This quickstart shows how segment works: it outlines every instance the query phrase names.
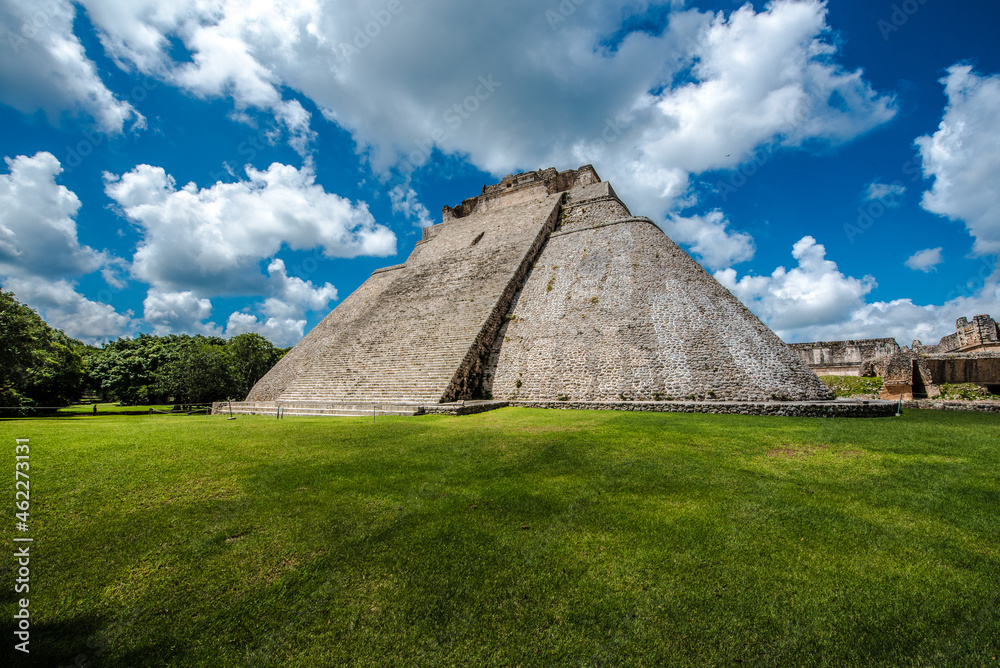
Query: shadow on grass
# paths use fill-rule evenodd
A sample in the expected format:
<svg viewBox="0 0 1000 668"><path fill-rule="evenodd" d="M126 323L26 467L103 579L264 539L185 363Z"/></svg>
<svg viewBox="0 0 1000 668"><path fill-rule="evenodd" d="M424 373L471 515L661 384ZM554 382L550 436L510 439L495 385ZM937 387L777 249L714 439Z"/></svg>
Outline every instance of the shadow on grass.
<svg viewBox="0 0 1000 668"><path fill-rule="evenodd" d="M65 622L32 624L29 630L30 636L28 647L28 654L13 649L12 645L21 640L7 641L4 650L11 658L10 666L25 667L50 666L54 668L64 666L95 665L103 651L103 647L98 639L103 620L94 616L81 616ZM5 620L0 633L4 639L13 639L18 628L12 621Z"/></svg>

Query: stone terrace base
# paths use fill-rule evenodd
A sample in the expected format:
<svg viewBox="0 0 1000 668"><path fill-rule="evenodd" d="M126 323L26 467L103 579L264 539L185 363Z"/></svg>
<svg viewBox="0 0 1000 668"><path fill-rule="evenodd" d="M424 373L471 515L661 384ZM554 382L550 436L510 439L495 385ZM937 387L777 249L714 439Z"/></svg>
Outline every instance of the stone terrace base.
<svg viewBox="0 0 1000 668"><path fill-rule="evenodd" d="M228 415L231 407L233 415L256 415L277 416L279 405L283 416L338 416L342 417L389 416L411 416L429 414L470 415L509 406L535 408L590 410L607 410L792 416L797 417L888 417L896 414L897 402L872 400L839 400L828 402L745 402L671 401L649 402L507 401L470 401L450 403L426 404L405 402L389 403L358 403L342 404L327 402L217 402L213 404L212 415Z"/></svg>
<svg viewBox="0 0 1000 668"><path fill-rule="evenodd" d="M972 411L981 412L1000 413L1000 401L995 400L989 401L951 401L933 400L921 399L923 400L907 401L903 401L903 408L909 408L937 410Z"/></svg>
<svg viewBox="0 0 1000 668"><path fill-rule="evenodd" d="M826 402L759 402L689 401L635 402L585 402L563 401L509 402L511 406L540 408L666 412L703 413L756 415L776 415L794 417L887 417L896 415L897 402L873 400L853 401L838 400Z"/></svg>
<svg viewBox="0 0 1000 668"><path fill-rule="evenodd" d="M430 404L417 402L369 403L358 402L352 403L342 403L319 401L282 401L278 402L214 402L212 408L212 415L229 415L231 410L233 415L260 415L276 417L280 406L283 417L300 416L354 417L379 416L412 416L430 414L469 415L505 407L509 404L501 401L467 401L463 402Z"/></svg>
<svg viewBox="0 0 1000 668"><path fill-rule="evenodd" d="M360 417L376 415L411 416L423 414L423 408L418 404L396 403L367 403L336 403L317 401L302 401L298 402L213 402L212 415L255 415L261 415L277 417L280 406L283 416L320 416L343 417Z"/></svg>

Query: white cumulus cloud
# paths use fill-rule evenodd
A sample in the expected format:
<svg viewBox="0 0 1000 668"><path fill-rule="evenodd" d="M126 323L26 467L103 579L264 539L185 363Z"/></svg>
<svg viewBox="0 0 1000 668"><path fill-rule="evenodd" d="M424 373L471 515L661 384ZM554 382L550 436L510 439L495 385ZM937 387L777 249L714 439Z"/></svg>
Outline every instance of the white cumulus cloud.
<svg viewBox="0 0 1000 668"><path fill-rule="evenodd" d="M498 175L523 168L572 167L592 161L640 211L661 219L688 192L691 174L739 166L761 145L798 146L810 142L846 142L893 117L893 100L874 91L859 72L840 67L822 0L776 0L758 13L748 4L725 15L684 8L681 3L613 1L575 6L564 21L550 22L551 6L527 0L502 3L434 2L367 0L289 0L279 3L185 0L166 4L145 0L82 0L109 54L121 62L201 96L230 96L237 108L268 109L289 131L294 146L301 150L311 141L309 114L284 92L289 89L313 101L325 117L350 131L362 153L379 173L422 166L434 150L465 157L476 166ZM609 47L622 21L669 3L669 18L662 33L631 32ZM178 39L192 54L188 61L174 62L170 42Z"/></svg>
<svg viewBox="0 0 1000 668"><path fill-rule="evenodd" d="M336 288L328 282L318 288L311 282L287 274L284 262L275 258L268 267L269 278L267 290L270 295L263 304L262 309L265 314L272 317L300 319L307 311L325 311L331 301L336 300L338 295Z"/></svg>
<svg viewBox="0 0 1000 668"><path fill-rule="evenodd" d="M431 226L435 223L431 218L429 210L417 199L418 195L413 188L401 184L394 187L389 193L393 212L402 214L415 223L420 228Z"/></svg>
<svg viewBox="0 0 1000 668"><path fill-rule="evenodd" d="M262 171L247 167L245 180L202 188L190 183L178 189L174 180L162 168L141 164L121 177L105 174L105 193L120 205L125 215L141 229L143 237L134 255L133 272L144 281L176 291L192 290L202 294L252 294L263 289L267 280L260 270L260 261L274 256L283 246L295 250L321 249L326 257L389 256L396 252L396 237L390 229L375 222L364 203L355 203L321 188L308 164L301 169L277 163Z"/></svg>
<svg viewBox="0 0 1000 668"><path fill-rule="evenodd" d="M916 141L923 163L924 177L935 179L931 189L923 194L922 205L926 210L956 220L963 221L974 238L973 253L984 255L1000 253L1000 183L997 178L1000 168L1000 76L979 76L968 65L957 65L950 68L942 81L949 101L938 129L933 135L920 137Z"/></svg>
<svg viewBox="0 0 1000 668"><path fill-rule="evenodd" d="M865 304L864 298L876 285L875 279L869 275L860 279L844 275L833 261L826 259L826 248L809 235L794 244L792 254L799 264L789 270L779 266L768 276L744 276L738 279L736 271L730 268L716 272L715 277L768 324L782 338L823 330L823 326L842 323Z"/></svg>
<svg viewBox="0 0 1000 668"><path fill-rule="evenodd" d="M135 326L131 311L120 313L111 305L85 297L69 277L85 275L99 270L111 287L123 287L123 282L117 275L123 261L79 243L76 219L81 203L76 194L55 181L62 169L58 160L48 152L40 152L32 156L5 157L8 173L0 175L0 282L15 292L20 301L37 310L50 325L63 330L70 336L93 344L131 332Z"/></svg>
<svg viewBox="0 0 1000 668"><path fill-rule="evenodd" d="M226 336L234 336L245 333L257 333L264 337L278 347L288 347L297 343L304 335L306 320L302 319L270 317L262 318L243 312L234 312L229 316L226 327Z"/></svg>
<svg viewBox="0 0 1000 668"><path fill-rule="evenodd" d="M873 276L858 278L845 275L832 260L826 258L825 248L811 237L804 237L793 246L793 255L799 264L790 270L780 266L769 276L738 276L734 269L728 268L715 273L716 278L787 342L827 341L893 337L902 345L908 345L916 338L927 344L935 344L944 336L954 331L956 319L977 314L1000 312L1000 272L985 259L975 276L954 288L942 304L918 304L909 298L886 301L867 302L865 298L877 284Z"/></svg>
<svg viewBox="0 0 1000 668"><path fill-rule="evenodd" d="M249 332L258 333L279 346L291 346L298 342L304 334L307 312L326 312L331 301L337 300L338 294L336 288L329 283L317 287L310 281L287 275L285 264L281 259L274 259L268 267L269 279L267 289L268 297L255 308L262 314L260 318L247 310L230 314L226 327L226 336L232 336Z"/></svg>
<svg viewBox="0 0 1000 668"><path fill-rule="evenodd" d="M901 206L903 197L906 191L906 187L900 183L887 184L876 181L868 185L865 191L864 197L864 201L878 201L883 203L886 207L893 208Z"/></svg>
<svg viewBox="0 0 1000 668"><path fill-rule="evenodd" d="M23 155L5 159L9 173L0 175L0 275L57 277L91 273L110 260L104 254L79 243L75 218L82 204L76 194L55 181L62 169L59 161L49 152L40 152L30 157Z"/></svg>
<svg viewBox="0 0 1000 668"><path fill-rule="evenodd" d="M911 269L926 272L934 271L938 265L942 263L942 247L921 250L910 257L904 262L905 266Z"/></svg>
<svg viewBox="0 0 1000 668"><path fill-rule="evenodd" d="M684 217L675 215L669 216L663 227L668 236L674 241L688 246L700 263L712 270L728 267L734 264L752 259L755 249L753 238L749 234L728 230L729 222L721 211L715 210L703 216Z"/></svg>
<svg viewBox="0 0 1000 668"><path fill-rule="evenodd" d="M728 13L707 13L672 2L569 3L552 21L553 6L525 0L502 3L434 2L367 0L287 0L279 3L185 0L167 4L144 0L82 0L107 52L120 63L204 97L231 97L238 115L247 107L269 111L287 131L290 144L305 155L314 137L313 118L287 91L309 98L327 119L350 131L363 158L383 177L421 168L435 151L458 156L495 175L550 166L569 168L592 162L636 210L661 222L696 202L691 179L704 171L737 168L761 148L839 144L851 140L895 116L894 99L874 90L859 71L841 67L823 0L774 0L758 13L749 3ZM662 32L634 31L610 41L625 20L660 6L671 6ZM433 219L407 184L390 192L394 209L423 226ZM748 236L725 232L726 245L740 258L753 246ZM718 236L719 227L708 214L691 218L708 226L696 239ZM171 40L183 43L191 58L174 61Z"/></svg>
<svg viewBox="0 0 1000 668"><path fill-rule="evenodd" d="M82 45L72 30L77 7L67 0L43 0L39 2L25 2L21 0L0 0L0 40L5 52L0 61L0 101L24 113L43 110L56 125L64 113L85 114L91 116L103 131L114 134L122 133L125 123L131 121L135 127L143 127L144 119L132 105L116 97L101 80L92 61L87 58Z"/></svg>
<svg viewBox="0 0 1000 668"><path fill-rule="evenodd" d="M194 332L205 335L222 335L222 330L214 322L206 322L212 313L212 305L210 299L198 297L193 291L168 291L155 288L149 290L144 301L144 320L153 327L155 335Z"/></svg>

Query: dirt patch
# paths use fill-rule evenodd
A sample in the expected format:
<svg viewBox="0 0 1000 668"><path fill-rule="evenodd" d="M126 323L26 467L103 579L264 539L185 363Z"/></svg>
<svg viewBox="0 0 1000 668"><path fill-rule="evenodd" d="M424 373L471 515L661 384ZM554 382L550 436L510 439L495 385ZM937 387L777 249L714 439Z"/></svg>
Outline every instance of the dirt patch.
<svg viewBox="0 0 1000 668"><path fill-rule="evenodd" d="M771 458L775 458L790 459L806 455L805 451L798 450L791 448L779 448L771 450L766 455Z"/></svg>
<svg viewBox="0 0 1000 668"><path fill-rule="evenodd" d="M771 458L790 459L801 458L817 454L819 452L828 449L829 445L799 445L783 444L782 446L768 451L767 456Z"/></svg>

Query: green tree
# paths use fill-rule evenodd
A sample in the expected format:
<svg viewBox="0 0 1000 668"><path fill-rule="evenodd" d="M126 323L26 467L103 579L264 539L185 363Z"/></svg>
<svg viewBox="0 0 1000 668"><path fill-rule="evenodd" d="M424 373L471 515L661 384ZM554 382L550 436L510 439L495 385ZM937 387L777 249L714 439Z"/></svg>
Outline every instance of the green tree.
<svg viewBox="0 0 1000 668"><path fill-rule="evenodd" d="M198 336L190 339L178 347L175 356L164 366L160 388L177 403L207 403L212 401L225 399L233 395L236 385L231 356L226 343L222 339Z"/></svg>
<svg viewBox="0 0 1000 668"><path fill-rule="evenodd" d="M233 395L241 399L247 396L257 381L265 375L283 355L284 351L275 347L261 335L254 333L245 333L233 337L228 341L227 346L232 362L234 383Z"/></svg>
<svg viewBox="0 0 1000 668"><path fill-rule="evenodd" d="M44 406L61 406L78 400L82 393L86 373L81 352L85 348L83 344L50 327L34 310L19 302L13 293L0 290L0 405L9 406L37 405Z"/></svg>
<svg viewBox="0 0 1000 668"><path fill-rule="evenodd" d="M90 370L91 377L100 384L101 389L122 403L132 405L158 403L165 399L162 380L163 371L167 364L177 357L180 342L191 337L168 336L164 337L141 334L132 340L123 338L105 344Z"/></svg>
<svg viewBox="0 0 1000 668"><path fill-rule="evenodd" d="M86 375L85 365L80 351L86 347L82 343L66 336L61 330L51 330L48 345L38 352L38 365L32 368L23 392L39 406L65 406L79 401L83 393Z"/></svg>

